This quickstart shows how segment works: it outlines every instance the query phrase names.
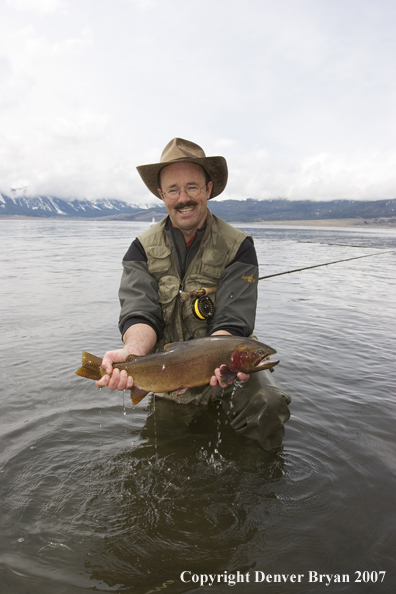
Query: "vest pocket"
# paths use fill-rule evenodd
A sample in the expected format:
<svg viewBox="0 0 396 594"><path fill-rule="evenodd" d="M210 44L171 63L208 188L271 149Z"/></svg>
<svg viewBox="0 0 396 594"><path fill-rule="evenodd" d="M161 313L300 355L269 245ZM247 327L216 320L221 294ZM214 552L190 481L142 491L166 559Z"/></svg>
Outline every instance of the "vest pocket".
<svg viewBox="0 0 396 594"><path fill-rule="evenodd" d="M213 246L207 249L201 254L200 271L201 275L207 278L213 279L218 279L222 276L224 269L226 263L228 258L228 249L224 246L225 249L220 251L220 255L224 256L219 258L219 254Z"/></svg>
<svg viewBox="0 0 396 594"><path fill-rule="evenodd" d="M200 274L191 274L188 279L184 286L184 290L189 292L193 291L197 291L203 288L216 287L219 285L220 275L207 273L206 275ZM215 297L215 293L210 295L211 299Z"/></svg>
<svg viewBox="0 0 396 594"><path fill-rule="evenodd" d="M171 265L171 251L168 247L162 246L151 246L145 248L146 253L148 260L148 266L149 272L153 274L160 273L165 273L170 269Z"/></svg>
<svg viewBox="0 0 396 594"><path fill-rule="evenodd" d="M178 278L173 275L163 275L158 281L158 287L159 301L161 306L165 327L170 322L173 316L176 300L179 290L180 282Z"/></svg>

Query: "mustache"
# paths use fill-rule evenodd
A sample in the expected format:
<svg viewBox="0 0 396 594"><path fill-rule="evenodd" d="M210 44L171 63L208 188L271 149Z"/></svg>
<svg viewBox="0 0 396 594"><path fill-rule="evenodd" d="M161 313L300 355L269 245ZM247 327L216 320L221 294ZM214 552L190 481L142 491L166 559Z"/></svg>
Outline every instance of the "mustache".
<svg viewBox="0 0 396 594"><path fill-rule="evenodd" d="M197 204L194 200L190 200L181 204L176 205L174 208L176 209L174 210L180 210L184 208L192 206L196 206Z"/></svg>

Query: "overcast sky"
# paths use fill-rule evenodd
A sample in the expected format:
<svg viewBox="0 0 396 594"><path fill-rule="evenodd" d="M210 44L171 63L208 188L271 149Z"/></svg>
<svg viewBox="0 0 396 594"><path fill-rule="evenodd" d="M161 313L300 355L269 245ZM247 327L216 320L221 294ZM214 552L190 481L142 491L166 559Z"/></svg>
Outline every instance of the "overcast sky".
<svg viewBox="0 0 396 594"><path fill-rule="evenodd" d="M70 198L118 198L137 204L155 202L135 170L136 165L158 162L164 145L176 135L202 145L207 155L225 155L229 166L229 182L223 198L356 199L396 198L396 4L395 0L161 0L0 0L0 192L11 196L11 188L28 184L27 193Z"/></svg>

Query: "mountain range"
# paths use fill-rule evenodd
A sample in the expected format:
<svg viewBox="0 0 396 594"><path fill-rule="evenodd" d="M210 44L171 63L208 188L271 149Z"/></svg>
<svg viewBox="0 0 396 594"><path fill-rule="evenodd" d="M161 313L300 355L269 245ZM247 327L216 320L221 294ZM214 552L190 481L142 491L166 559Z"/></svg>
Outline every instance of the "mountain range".
<svg viewBox="0 0 396 594"><path fill-rule="evenodd" d="M231 222L253 222L355 218L387 218L396 219L396 199L372 201L341 200L325 201L292 201L285 199L259 200L254 199L238 200L218 200L214 199L209 202L211 211L225 220ZM65 200L51 196L37 196L33 197L21 196L7 196L0 193L0 217L17 216L66 219L73 218L91 218L107 220L125 220L146 221L162 219L167 213L162 203L158 200L158 206L145 205L145 207L134 205L117 199L106 199L94 201L88 200Z"/></svg>

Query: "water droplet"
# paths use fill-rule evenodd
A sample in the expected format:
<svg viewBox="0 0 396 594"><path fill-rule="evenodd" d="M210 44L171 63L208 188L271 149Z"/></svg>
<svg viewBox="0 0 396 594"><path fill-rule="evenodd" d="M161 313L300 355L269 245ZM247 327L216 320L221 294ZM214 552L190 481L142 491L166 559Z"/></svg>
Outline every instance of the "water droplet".
<svg viewBox="0 0 396 594"><path fill-rule="evenodd" d="M30 450L34 450L37 448L35 446L31 446L30 449Z"/></svg>
<svg viewBox="0 0 396 594"><path fill-rule="evenodd" d="M25 539L23 538L19 538L18 541L19 542L21 543L24 542Z"/></svg>

